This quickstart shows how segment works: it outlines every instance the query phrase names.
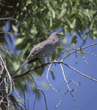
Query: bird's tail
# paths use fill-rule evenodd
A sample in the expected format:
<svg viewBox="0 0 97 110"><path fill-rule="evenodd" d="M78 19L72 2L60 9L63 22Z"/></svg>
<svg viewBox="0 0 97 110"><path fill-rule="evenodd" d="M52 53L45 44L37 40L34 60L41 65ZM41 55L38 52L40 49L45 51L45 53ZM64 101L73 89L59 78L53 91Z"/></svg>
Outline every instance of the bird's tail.
<svg viewBox="0 0 97 110"><path fill-rule="evenodd" d="M28 61L27 58L18 69L17 69L12 77L12 78L16 76L16 75L25 65Z"/></svg>

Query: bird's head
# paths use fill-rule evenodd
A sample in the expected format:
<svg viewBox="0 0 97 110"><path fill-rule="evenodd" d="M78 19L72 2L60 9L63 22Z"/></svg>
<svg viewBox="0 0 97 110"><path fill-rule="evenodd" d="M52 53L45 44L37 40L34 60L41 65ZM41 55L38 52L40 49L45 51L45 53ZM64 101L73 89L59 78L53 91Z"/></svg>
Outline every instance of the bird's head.
<svg viewBox="0 0 97 110"><path fill-rule="evenodd" d="M57 35L57 37L61 38L61 36L65 36L65 34L61 34L56 32L53 34Z"/></svg>
<svg viewBox="0 0 97 110"><path fill-rule="evenodd" d="M65 36L65 34L62 34L55 32L53 33L48 37L52 39L53 38L59 38L60 40L61 36Z"/></svg>

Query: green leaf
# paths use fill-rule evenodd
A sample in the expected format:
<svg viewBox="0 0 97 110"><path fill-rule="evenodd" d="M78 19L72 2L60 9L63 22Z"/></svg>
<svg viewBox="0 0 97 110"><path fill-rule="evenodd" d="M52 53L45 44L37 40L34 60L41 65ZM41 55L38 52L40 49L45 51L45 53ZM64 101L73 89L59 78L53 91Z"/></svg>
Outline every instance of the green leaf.
<svg viewBox="0 0 97 110"><path fill-rule="evenodd" d="M24 38L19 38L15 40L15 44L17 45L23 42Z"/></svg>
<svg viewBox="0 0 97 110"><path fill-rule="evenodd" d="M50 27L52 27L52 18L50 18Z"/></svg>
<svg viewBox="0 0 97 110"><path fill-rule="evenodd" d="M53 20L55 17L55 11L53 9Z"/></svg>
<svg viewBox="0 0 97 110"><path fill-rule="evenodd" d="M13 25L12 27L14 31L14 32L18 32L18 28L17 30L16 26Z"/></svg>
<svg viewBox="0 0 97 110"><path fill-rule="evenodd" d="M53 10L56 11L56 7L54 5L54 1L50 0L49 3Z"/></svg>
<svg viewBox="0 0 97 110"><path fill-rule="evenodd" d="M75 46L75 44L77 41L77 37L74 35L71 42L73 46L74 44Z"/></svg>
<svg viewBox="0 0 97 110"><path fill-rule="evenodd" d="M63 9L60 14L59 17L59 19L63 17L67 12L67 10L65 9Z"/></svg>
<svg viewBox="0 0 97 110"><path fill-rule="evenodd" d="M87 35L85 35L84 39L84 43L85 43L87 39Z"/></svg>
<svg viewBox="0 0 97 110"><path fill-rule="evenodd" d="M26 5L31 4L33 2L31 0L27 0Z"/></svg>
<svg viewBox="0 0 97 110"><path fill-rule="evenodd" d="M71 28L75 28L76 24L76 19L74 19L71 25L70 24Z"/></svg>
<svg viewBox="0 0 97 110"><path fill-rule="evenodd" d="M55 80L55 77L53 72L50 68L50 72L52 76L53 80Z"/></svg>
<svg viewBox="0 0 97 110"><path fill-rule="evenodd" d="M17 3L17 8L19 5L19 3Z"/></svg>
<svg viewBox="0 0 97 110"><path fill-rule="evenodd" d="M95 30L94 29L93 34L97 34L97 30Z"/></svg>
<svg viewBox="0 0 97 110"><path fill-rule="evenodd" d="M79 53L82 57L84 55L82 51L79 51Z"/></svg>

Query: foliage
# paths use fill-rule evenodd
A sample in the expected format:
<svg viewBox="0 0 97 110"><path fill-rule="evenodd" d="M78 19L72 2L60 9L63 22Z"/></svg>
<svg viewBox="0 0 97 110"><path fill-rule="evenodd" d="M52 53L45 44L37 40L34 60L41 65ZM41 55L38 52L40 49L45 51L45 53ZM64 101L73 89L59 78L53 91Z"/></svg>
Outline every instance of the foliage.
<svg viewBox="0 0 97 110"><path fill-rule="evenodd" d="M16 45L16 49L23 50L23 51L20 56L19 54L19 59L23 62L29 53L29 52L33 46L37 44L46 39L50 32L53 30L55 31L58 27L63 27L63 33L69 32L73 31L78 33L81 38L85 43L86 39L85 39L87 35L83 39L80 35L82 33L87 29L90 27L89 31L87 31L92 39L95 39L97 34L96 32L97 28L96 17L96 8L97 2L93 0L86 0L88 1L82 0L63 0L65 1L59 0L55 1L47 0L23 0L15 0L11 1L11 0L6 1L4 0L0 0L0 4L1 3L5 5L1 5L0 10L0 17L3 18L14 18L12 19L0 19L1 28L0 31L2 32L2 26L4 26L7 20L10 24L10 27L8 31L9 32L14 32L12 33L18 32L18 37L17 35L15 43ZM2 33L0 35L0 41L5 43L6 42L4 39L4 33ZM74 35L71 43L74 44L77 42L77 38L76 35ZM11 36L8 36L12 41ZM14 26L18 25L18 27L17 28ZM57 53L61 52L60 49ZM38 64L35 64L34 67ZM80 30L81 33L78 32ZM35 36L33 34L34 32ZM11 7L6 7L9 6ZM12 20L15 19L17 20Z"/></svg>

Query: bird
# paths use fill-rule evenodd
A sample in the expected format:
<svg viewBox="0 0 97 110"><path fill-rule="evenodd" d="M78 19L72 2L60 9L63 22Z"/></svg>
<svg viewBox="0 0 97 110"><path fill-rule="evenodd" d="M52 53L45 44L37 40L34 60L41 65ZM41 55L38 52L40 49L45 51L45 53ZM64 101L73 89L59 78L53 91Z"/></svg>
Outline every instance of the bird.
<svg viewBox="0 0 97 110"><path fill-rule="evenodd" d="M65 36L65 34L62 34L55 32L53 33L44 41L40 43L33 47L25 61L23 62L21 66L17 69L12 77L13 79L19 71L24 67L27 62L28 64L36 61L42 58L48 57L52 55L60 42L61 36Z"/></svg>

